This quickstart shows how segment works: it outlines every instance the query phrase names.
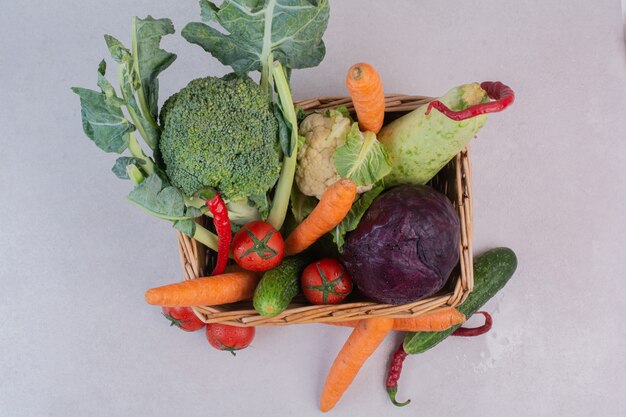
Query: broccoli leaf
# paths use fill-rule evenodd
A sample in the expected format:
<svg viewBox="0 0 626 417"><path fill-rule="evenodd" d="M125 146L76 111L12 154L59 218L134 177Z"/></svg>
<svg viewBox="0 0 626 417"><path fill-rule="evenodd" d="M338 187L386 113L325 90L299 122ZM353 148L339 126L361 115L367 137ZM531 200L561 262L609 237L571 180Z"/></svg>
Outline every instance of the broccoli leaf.
<svg viewBox="0 0 626 417"><path fill-rule="evenodd" d="M183 37L190 42L199 45L225 65L231 66L240 76L251 71L261 71L268 74L271 57L279 61L287 68L305 68L317 66L326 54L322 36L328 24L329 10L328 0L225 0L219 7L209 0L200 0L203 21L219 23L226 33L202 23L189 23L182 31ZM269 29L265 30L266 24Z"/></svg>
<svg viewBox="0 0 626 417"><path fill-rule="evenodd" d="M352 205L352 207L346 216L339 225L337 225L331 233L336 244L341 253L345 242L345 236L347 233L356 229L361 219L376 197L384 190L384 186L379 183L369 191L362 194L360 198Z"/></svg>
<svg viewBox="0 0 626 417"><path fill-rule="evenodd" d="M341 177L352 179L359 186L364 186L373 184L379 181L391 171L391 165L388 154L382 145L377 139L375 134L371 132L359 132L358 123L354 123L346 138L345 144L337 149L333 156L333 161L336 169Z"/></svg>
<svg viewBox="0 0 626 417"><path fill-rule="evenodd" d="M161 38L166 35L176 33L171 19L155 19L149 16L145 19L133 18L132 48L132 54L136 64L135 68L138 74L140 85L138 91L139 100L145 117L153 121L155 126L158 115L158 75L172 64L178 56L160 48Z"/></svg>
<svg viewBox="0 0 626 417"><path fill-rule="evenodd" d="M135 66L136 59L131 53L119 40L109 35L105 35L105 40L113 59L119 64L118 73L118 79L123 99L116 99L127 107L130 115L141 135L144 139L151 149L156 149L160 134L159 128L155 121L146 117L147 112L141 112L135 96L136 89L140 100L142 99L141 92L142 93L140 76L135 69L139 68L141 72L141 66ZM98 86L103 81L103 93L107 82L104 78L104 71L99 77ZM158 91L158 81L155 75L154 82Z"/></svg>
<svg viewBox="0 0 626 417"><path fill-rule="evenodd" d="M125 60L119 64L118 78L124 102L132 119L135 123L141 135L151 149L156 149L159 141L160 133L158 126L149 121L140 110L135 97L135 91L133 79L132 60Z"/></svg>
<svg viewBox="0 0 626 417"><path fill-rule="evenodd" d="M190 237L193 237L195 233L196 229L196 224L194 220L190 219L185 219L187 220L182 220L176 221L173 223L173 227L177 230L186 235Z"/></svg>
<svg viewBox="0 0 626 417"><path fill-rule="evenodd" d="M291 124L286 121L283 115L283 111L278 104L273 104L273 112L276 119L278 123L279 131L279 140L283 153L288 157L290 157L295 149L296 143L292 143L291 137L292 135L292 129Z"/></svg>
<svg viewBox="0 0 626 417"><path fill-rule="evenodd" d="M143 160L133 157L119 157L116 161L113 167L112 166L112 171L118 178L123 179L130 179L127 170L127 165L139 165L144 164Z"/></svg>
<svg viewBox="0 0 626 417"><path fill-rule="evenodd" d="M129 133L135 130L135 126L128 121L124 116L119 106L112 103L108 100L106 94L91 90L82 88L73 87L72 91L80 97L82 121L85 134L100 148L106 152L122 153L128 147L129 139Z"/></svg>
<svg viewBox="0 0 626 417"><path fill-rule="evenodd" d="M146 178L143 182L129 193L128 199L150 213L158 217L169 220L182 220L197 217L199 210L195 209L189 209L185 206L183 194L176 188L172 186L158 174L152 174Z"/></svg>

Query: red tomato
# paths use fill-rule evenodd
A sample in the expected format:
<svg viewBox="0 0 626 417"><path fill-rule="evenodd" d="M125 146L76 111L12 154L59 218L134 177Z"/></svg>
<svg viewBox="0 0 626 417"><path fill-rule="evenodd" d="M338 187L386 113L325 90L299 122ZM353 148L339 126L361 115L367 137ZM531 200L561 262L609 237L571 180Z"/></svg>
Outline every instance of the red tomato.
<svg viewBox="0 0 626 417"><path fill-rule="evenodd" d="M337 304L344 300L347 295L352 291L352 281L347 272L341 263L335 259L327 258L318 261L306 267L302 274L301 281L304 295L311 303L319 305L324 304Z"/></svg>
<svg viewBox="0 0 626 417"><path fill-rule="evenodd" d="M255 327L241 327L215 323L211 324L207 324L206 331L206 336L209 343L215 348L219 350L230 351L234 356L236 350L240 350L248 347L254 338L255 334Z"/></svg>
<svg viewBox="0 0 626 417"><path fill-rule="evenodd" d="M283 258L284 252L284 242L282 236L271 224L260 221L255 221L247 224L240 229L234 236L232 246L232 251L236 262L242 267L247 270L258 272L266 271L279 265Z"/></svg>
<svg viewBox="0 0 626 417"><path fill-rule="evenodd" d="M176 326L185 331L191 332L199 330L206 324L201 321L189 307L162 307L162 315L171 322L170 326Z"/></svg>

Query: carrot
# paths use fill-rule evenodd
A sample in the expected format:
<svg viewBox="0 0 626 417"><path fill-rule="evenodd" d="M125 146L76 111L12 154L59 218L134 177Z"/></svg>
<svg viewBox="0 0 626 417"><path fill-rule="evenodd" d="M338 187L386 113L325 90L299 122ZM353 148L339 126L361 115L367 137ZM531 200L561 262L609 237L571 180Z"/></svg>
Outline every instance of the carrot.
<svg viewBox="0 0 626 417"><path fill-rule="evenodd" d="M325 383L321 397L320 404L321 411L326 412L333 408L343 394L352 382L361 367L367 359L376 349L388 333L392 330L394 319L388 318L376 318L372 319L366 319L359 322L337 356L330 370Z"/></svg>
<svg viewBox="0 0 626 417"><path fill-rule="evenodd" d="M437 332L446 330L458 324L463 324L466 320L465 315L452 307L448 307L413 318L398 318L394 319L393 330L399 331L422 332ZM354 327L358 324L360 320L352 320L354 321L329 322L328 324Z"/></svg>
<svg viewBox="0 0 626 417"><path fill-rule="evenodd" d="M356 185L353 181L343 178L326 188L318 204L307 218L295 228L285 241L285 257L298 254L306 249L322 236L336 227L348 213L356 196Z"/></svg>
<svg viewBox="0 0 626 417"><path fill-rule="evenodd" d="M350 68L346 77L346 86L352 99L357 115L359 126L362 131L370 131L376 134L379 132L383 124L385 105L385 100L381 78L374 68L370 65L365 63L357 63Z"/></svg>
<svg viewBox="0 0 626 417"><path fill-rule="evenodd" d="M145 294L145 298L148 304L173 307L175 306L221 305L252 298L256 286L260 278L259 274L247 271L241 271L194 279L150 289Z"/></svg>

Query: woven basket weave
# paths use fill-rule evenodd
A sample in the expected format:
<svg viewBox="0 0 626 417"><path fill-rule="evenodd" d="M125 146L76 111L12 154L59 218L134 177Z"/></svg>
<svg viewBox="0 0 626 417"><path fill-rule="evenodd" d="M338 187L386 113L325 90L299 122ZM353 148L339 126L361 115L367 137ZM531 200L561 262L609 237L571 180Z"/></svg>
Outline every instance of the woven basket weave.
<svg viewBox="0 0 626 417"><path fill-rule="evenodd" d="M460 258L458 267L454 270L445 288L434 296L412 303L400 305L381 304L365 299L356 299L350 296L345 303L334 305L310 305L303 296L298 295L284 312L274 317L261 316L253 309L251 300L220 306L202 306L194 307L195 312L201 320L207 323L222 323L237 326L282 325L321 322L333 322L378 317L415 317L440 308L459 305L466 299L473 287L472 217L471 178L470 158L467 147L457 155L430 183L432 187L447 195L457 209L460 219ZM196 241L177 231L178 236L180 260L185 279L192 279L207 275L205 271L210 271L216 254ZM428 97L393 94L386 96L386 122L418 107L433 99ZM343 105L353 112L353 107L350 98L333 96L299 101L294 104L305 110L333 108Z"/></svg>

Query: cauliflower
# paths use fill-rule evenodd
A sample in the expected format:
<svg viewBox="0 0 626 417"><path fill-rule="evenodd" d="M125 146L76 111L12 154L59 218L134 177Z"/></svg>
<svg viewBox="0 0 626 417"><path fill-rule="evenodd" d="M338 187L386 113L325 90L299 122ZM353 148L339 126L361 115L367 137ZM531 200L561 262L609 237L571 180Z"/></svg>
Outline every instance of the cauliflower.
<svg viewBox="0 0 626 417"><path fill-rule="evenodd" d="M303 120L299 127L299 134L304 138L304 142L300 148L297 159L298 163L295 175L295 180L300 190L305 195L314 196L319 199L327 187L340 179L333 161L333 156L336 149L344 144L351 127L351 120L335 109L322 113L312 113Z"/></svg>
<svg viewBox="0 0 626 417"><path fill-rule="evenodd" d="M325 113L314 113L306 117L299 126L299 134L305 139L298 153L298 164L295 175L295 180L300 190L304 195L313 196L320 198L326 188L340 179L332 158L337 148L343 145L351 126L351 120L340 113L332 110Z"/></svg>

